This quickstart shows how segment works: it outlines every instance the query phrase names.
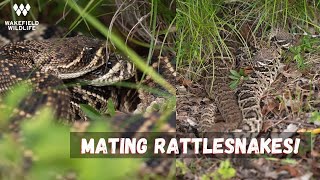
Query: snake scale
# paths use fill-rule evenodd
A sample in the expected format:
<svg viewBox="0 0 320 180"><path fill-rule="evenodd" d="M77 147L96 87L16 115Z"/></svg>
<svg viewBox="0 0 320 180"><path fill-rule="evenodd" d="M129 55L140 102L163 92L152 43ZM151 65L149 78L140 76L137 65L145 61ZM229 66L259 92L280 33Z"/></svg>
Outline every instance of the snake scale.
<svg viewBox="0 0 320 180"><path fill-rule="evenodd" d="M116 110L127 113L115 116L111 120L117 131L144 132L149 132L159 119L160 114L157 112L146 114L143 112L150 105L157 103L160 98L151 93L142 90L112 85L115 83L121 82L138 83L143 72L138 72L131 61L106 43L106 41L89 37L75 33L71 33L64 37L67 32L64 28L53 26L43 25L39 25L35 31L8 31L6 26L0 26L0 94L4 95L11 90L14 85L21 82L27 82L32 85L32 89L29 96L22 100L11 119L10 129L15 132L19 132L19 122L23 119L27 119L38 113L43 106L51 107L57 119L68 120L68 122L78 122L90 120L82 110L80 104L87 104L94 108L100 112L106 112L108 104L108 99L112 101ZM175 79L175 71L170 62L173 58L167 57L152 58L151 65L164 77L171 81ZM148 170L159 174L167 172L173 161L151 159L146 164L143 168L143 172ZM166 132L175 131L175 115L173 111L167 123L160 129ZM157 85L147 76L141 83L152 88L157 88ZM125 122L135 115L131 114L135 111L141 114L136 117L134 122Z"/></svg>
<svg viewBox="0 0 320 180"><path fill-rule="evenodd" d="M62 28L51 26L45 27L39 27L39 32L32 31L24 34L19 34L15 36L4 27L0 28L0 33L8 38L2 36L0 44L1 48L0 54L1 58L1 73L0 90L1 95L11 88L14 83L24 80L32 82L35 86L35 93L44 93L43 99L37 98L37 102L32 103L31 109L25 109L21 107L20 115L27 116L34 114L38 104L45 104L56 107L56 114L58 118L64 118L70 121L87 120L86 116L80 112L80 103L87 104L99 110L105 110L107 101L111 97L117 109L123 112L131 112L135 110L140 102L139 93L135 90L128 88L113 86L109 86L115 83L125 81L136 82L136 69L132 63L118 52L111 50L104 41L80 35L70 34L71 37L61 38L67 31ZM174 70L169 63L168 58L160 58L155 66L160 65L165 68L170 69L162 76L174 76ZM58 104L63 105L61 109L57 106ZM66 104L70 105L68 108Z"/></svg>

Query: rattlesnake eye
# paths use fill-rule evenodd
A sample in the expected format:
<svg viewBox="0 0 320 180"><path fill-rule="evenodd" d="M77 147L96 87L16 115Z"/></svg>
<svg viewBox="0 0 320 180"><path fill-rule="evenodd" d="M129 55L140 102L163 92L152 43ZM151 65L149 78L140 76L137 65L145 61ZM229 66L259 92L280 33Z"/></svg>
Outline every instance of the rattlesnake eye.
<svg viewBox="0 0 320 180"><path fill-rule="evenodd" d="M109 61L107 63L107 68L112 68L112 63L113 62Z"/></svg>
<svg viewBox="0 0 320 180"><path fill-rule="evenodd" d="M270 42L276 42L277 41L277 37L276 36L272 36L270 40L272 41Z"/></svg>
<svg viewBox="0 0 320 180"><path fill-rule="evenodd" d="M86 53L93 54L94 54L94 48L92 47L84 47L84 49L83 49Z"/></svg>

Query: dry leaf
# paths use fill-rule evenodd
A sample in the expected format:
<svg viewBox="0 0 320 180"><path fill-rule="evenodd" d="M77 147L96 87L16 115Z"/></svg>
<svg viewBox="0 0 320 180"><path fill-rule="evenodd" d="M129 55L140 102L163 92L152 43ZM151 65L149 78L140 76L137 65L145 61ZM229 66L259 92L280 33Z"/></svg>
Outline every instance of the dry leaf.
<svg viewBox="0 0 320 180"><path fill-rule="evenodd" d="M285 166L281 166L277 171L282 171L283 170L288 171L291 176L295 177L300 176L299 171L294 167L287 165L283 165Z"/></svg>

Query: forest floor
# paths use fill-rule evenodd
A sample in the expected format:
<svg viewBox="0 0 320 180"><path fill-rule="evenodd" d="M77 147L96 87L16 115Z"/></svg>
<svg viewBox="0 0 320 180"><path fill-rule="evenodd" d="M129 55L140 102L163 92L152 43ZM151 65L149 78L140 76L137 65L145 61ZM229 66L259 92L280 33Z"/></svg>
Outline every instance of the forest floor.
<svg viewBox="0 0 320 180"><path fill-rule="evenodd" d="M201 3L185 2L178 1L178 25L179 29L177 59L178 74L176 83L177 91L177 133L187 133L192 137L199 137L198 125L202 122L201 116L206 113L217 113L219 108L214 108L214 100L209 98L203 81L205 65L210 64L216 54L226 54L232 56L224 50L229 49L235 49L239 47L229 47L226 42L228 33L233 34L240 39L241 46L251 47L257 36L267 37L270 30L280 27L296 34L303 34L307 30L308 36L300 35L298 43L291 47L283 58L282 62L284 66L274 82L261 99L260 105L263 117L263 125L260 136L270 136L284 132L290 132L290 137L297 137L302 136L303 132L310 132L312 136L309 149L303 154L291 157L282 155L270 158L257 158L245 159L245 163L238 163L239 160L232 158L211 158L201 155L195 155L191 157L180 156L177 160L177 179L305 179L320 179L320 139L319 135L320 119L320 55L319 51L320 43L318 23L320 19L318 8L319 4L314 5L310 4L305 5L306 11L301 10L301 4L292 2L291 7L283 2L271 1L269 5L259 1L254 2L246 1L237 4L230 2L211 4L208 0ZM296 19L302 14L309 17L309 9L314 9L314 16L307 20ZM308 21L312 21L315 26L307 25ZM238 72L246 66L234 70ZM287 16L282 15L286 10ZM316 38L309 38L312 34ZM240 80L235 85L241 84Z"/></svg>

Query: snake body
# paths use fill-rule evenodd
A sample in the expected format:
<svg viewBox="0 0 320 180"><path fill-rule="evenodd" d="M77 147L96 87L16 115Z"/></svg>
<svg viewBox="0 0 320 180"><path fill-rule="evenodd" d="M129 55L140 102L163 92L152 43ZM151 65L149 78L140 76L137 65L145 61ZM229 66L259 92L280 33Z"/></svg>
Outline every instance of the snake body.
<svg viewBox="0 0 320 180"><path fill-rule="evenodd" d="M24 101L27 107L35 107L42 104L46 104L55 107L57 118L65 118L71 121L78 120L86 120L86 117L80 112L80 103L88 104L98 109L102 109L106 108L106 101L111 97L119 108L118 99L125 89L120 90L116 87L106 86L111 84L132 78L135 72L133 64L116 53L108 52L106 45L103 41L83 36L77 36L75 37L50 39L46 40L27 40L9 44L2 46L0 51L2 71L0 92L3 93L15 83L24 80L31 82L34 86L37 93L32 99L37 99L39 102ZM86 83L87 85L70 86L69 88L63 87L55 88L61 86L65 86L66 83ZM36 108L29 110L22 107L21 111L26 112L21 114L34 114ZM58 100L61 96L64 100Z"/></svg>
<svg viewBox="0 0 320 180"><path fill-rule="evenodd" d="M21 101L11 119L10 129L15 132L19 131L19 122L23 119L27 119L32 117L44 106L50 107L54 112L56 119L68 120L68 122L80 122L89 120L89 117L82 111L81 104L86 104L103 113L107 111L109 99L113 102L115 109L128 114L115 116L111 119L111 123L115 130L119 132L128 133L135 137L135 132L149 132L158 122L160 115L157 111L153 111L148 114L144 114L146 110L154 104L163 103L164 99L144 90L115 86L114 83L125 81L131 83L139 83L143 73L137 71L132 63L118 52L111 48L105 41L81 35L77 33L72 33L65 37L67 30L59 27L39 25L37 31L23 32L9 31L4 27L0 26L0 95L4 95L8 92L12 90L13 86L19 83L24 82L31 84L32 90L26 90L31 93ZM174 81L175 71L171 65L169 57L152 58L152 67L170 81ZM169 170L172 161L167 159L156 160L150 158L142 168L142 173L150 172L165 175ZM175 113L172 112L167 122L159 129L165 132L171 132L175 131ZM157 88L157 84L147 76L142 82L146 86L153 88ZM133 112L140 113L133 116Z"/></svg>
<svg viewBox="0 0 320 180"><path fill-rule="evenodd" d="M283 48L288 48L294 41L293 36L286 32L282 31L271 32L270 39L272 39L271 44L267 47L258 48L258 50L253 55L252 59L250 59L246 56L248 59L244 59L242 63L253 68L253 72L237 87L236 91L232 90L229 86L230 81L229 76L232 65L227 63L231 61L223 61L220 59L215 59L214 64L214 78L210 78L211 75L207 76L206 89L208 96L214 100L214 104L220 112L224 122L218 122L216 113L209 116L205 113L199 124L199 128L201 132L223 132L227 131L248 132L260 132L262 128L263 118L260 105L261 98L275 80L279 73L282 67L280 62L281 58L281 52ZM212 67L209 73L212 74Z"/></svg>
<svg viewBox="0 0 320 180"><path fill-rule="evenodd" d="M207 132L216 132L225 131L237 128L239 123L242 119L241 110L237 104L237 100L234 92L230 89L229 84L230 80L227 75L230 71L230 64L227 64L227 61L223 61L223 59L216 59L214 66L216 67L214 73L214 78L207 78L206 90L209 95L209 97L213 99L222 117L226 122L217 122L217 118L213 117L212 111L210 116L202 116L202 120L207 122L201 122L199 127L200 131ZM214 81L212 85L210 83ZM214 125L211 124L214 123Z"/></svg>
<svg viewBox="0 0 320 180"><path fill-rule="evenodd" d="M263 48L254 56L252 61L253 65L253 73L249 75L247 80L238 88L238 103L242 113L243 120L240 125L240 126L244 132L257 132L261 131L262 127L263 117L261 112L260 103L262 97L265 92L271 85L275 80L279 73L280 65L280 53L276 46L273 48Z"/></svg>

